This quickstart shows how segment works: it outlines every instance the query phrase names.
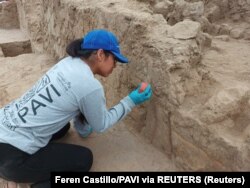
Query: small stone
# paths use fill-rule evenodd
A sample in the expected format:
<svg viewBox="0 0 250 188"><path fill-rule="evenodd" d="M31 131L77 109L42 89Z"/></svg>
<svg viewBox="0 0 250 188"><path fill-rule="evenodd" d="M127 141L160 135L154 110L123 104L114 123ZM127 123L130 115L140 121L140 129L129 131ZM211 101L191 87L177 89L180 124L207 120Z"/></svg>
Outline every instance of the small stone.
<svg viewBox="0 0 250 188"><path fill-rule="evenodd" d="M172 37L176 39L189 39L196 38L201 29L201 27L200 23L189 20L185 20L181 22L179 22L170 28L169 33L168 33L170 37Z"/></svg>

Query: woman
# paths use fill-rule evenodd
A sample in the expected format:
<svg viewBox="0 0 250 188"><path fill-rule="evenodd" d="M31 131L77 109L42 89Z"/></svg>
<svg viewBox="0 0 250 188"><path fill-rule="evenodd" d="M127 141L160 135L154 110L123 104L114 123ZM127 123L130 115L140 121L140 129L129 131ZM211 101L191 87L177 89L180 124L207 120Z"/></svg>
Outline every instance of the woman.
<svg viewBox="0 0 250 188"><path fill-rule="evenodd" d="M28 91L23 96L0 109L0 176L10 181L24 183L29 182L34 183L31 187L49 187L50 172L55 171L89 171L92 165L93 158L92 153L88 148L76 145L61 143L54 143L50 141L63 137L66 134L70 126L69 120L74 119L74 125L77 131L82 137L86 137L93 131L98 132L102 132L109 128L123 118L131 111L133 107L147 100L151 97L152 93L150 85L142 92L139 92L139 88L133 91L116 105L108 110L106 108L104 92L102 85L94 76L96 74L106 77L110 74L116 65L116 61L123 63L128 63L128 59L120 53L119 44L114 34L105 30L92 30L82 39L76 40L69 44L66 50L69 56L61 60L54 66Z"/></svg>

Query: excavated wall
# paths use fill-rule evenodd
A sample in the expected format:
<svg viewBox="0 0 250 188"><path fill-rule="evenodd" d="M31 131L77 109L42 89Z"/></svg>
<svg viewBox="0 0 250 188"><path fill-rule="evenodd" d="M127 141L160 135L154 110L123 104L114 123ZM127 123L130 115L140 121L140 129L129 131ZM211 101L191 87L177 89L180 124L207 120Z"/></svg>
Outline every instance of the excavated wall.
<svg viewBox="0 0 250 188"><path fill-rule="evenodd" d="M1 29L6 29L19 28L19 26L18 15L16 14L17 10L16 4L12 3L1 3L0 1L0 17Z"/></svg>
<svg viewBox="0 0 250 188"><path fill-rule="evenodd" d="M205 48L210 47L212 38L208 33L215 35L219 34L227 26L219 24L220 18L242 17L248 22L248 16L240 12L236 14L239 9L249 13L249 0L227 1L221 1L226 4L217 3L217 1L190 1L178 0L174 1L160 0L105 0L101 1L95 0L35 0L16 0L21 28L29 34L31 38L33 51L50 53L57 58L65 56L65 47L70 41L81 37L91 29L100 28L107 28L116 34L120 40L123 53L127 55L131 63L127 65L119 65L108 79L100 79L105 87L107 100L110 107L126 95L142 81L151 83L154 93L152 100L139 107L135 108L129 117L124 120L131 130L145 137L158 148L165 152L168 157L172 157L184 170L250 170L248 153L239 151L240 147L245 146L246 141L237 147L233 146L209 127L210 120L221 118L216 116L208 109L204 110L203 119L189 115L190 110L195 104L197 99L204 105L210 102L214 91L209 89L211 85L219 85L203 67L200 63ZM241 30L241 38L247 38L248 27ZM226 14L221 17L221 11ZM248 94L243 100L248 100ZM216 33L214 27L218 27ZM222 113L223 117L228 115ZM230 28L226 32L230 33Z"/></svg>

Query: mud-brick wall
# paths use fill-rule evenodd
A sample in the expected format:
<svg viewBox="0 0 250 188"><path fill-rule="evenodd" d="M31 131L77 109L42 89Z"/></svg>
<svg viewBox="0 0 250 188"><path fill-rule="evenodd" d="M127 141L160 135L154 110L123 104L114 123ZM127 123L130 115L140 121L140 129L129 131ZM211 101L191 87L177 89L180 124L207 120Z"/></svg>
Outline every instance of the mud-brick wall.
<svg viewBox="0 0 250 188"><path fill-rule="evenodd" d="M150 82L154 92L152 100L134 109L130 116L125 119L127 125L148 139L153 144L164 152L169 157L173 157L184 169L193 170L204 170L235 169L243 163L238 164L234 159L234 154L226 149L221 150L208 147L204 148L202 143L213 142L220 144L208 127L189 117L187 112L179 110L181 105L191 97L196 98L200 88L205 88L210 81L208 74L199 64L203 47L211 42L207 34L202 33L200 23L186 19L174 24L169 24L162 14L155 13L145 1L129 0L57 0L16 0L18 9L21 28L30 34L34 52L50 53L59 58L65 55L65 47L73 39L82 37L89 30L97 28L105 28L115 33L120 40L122 51L130 60L130 65L119 65L110 77L106 79L100 78L105 87L108 106L113 105L126 95L142 81ZM218 158L226 158L227 160L218 162Z"/></svg>
<svg viewBox="0 0 250 188"><path fill-rule="evenodd" d="M8 29L19 28L19 23L18 18L16 12L17 12L17 8L15 3L13 3L11 2L15 0L11 0L7 2L1 2L0 5L0 28L3 29Z"/></svg>
<svg viewBox="0 0 250 188"><path fill-rule="evenodd" d="M224 0L220 1L214 0L206 0L207 8L209 14L214 13L215 16L209 17L210 21L213 21L219 18L226 18L224 17L234 20L238 20L245 21L249 23L250 23L250 1L248 0Z"/></svg>

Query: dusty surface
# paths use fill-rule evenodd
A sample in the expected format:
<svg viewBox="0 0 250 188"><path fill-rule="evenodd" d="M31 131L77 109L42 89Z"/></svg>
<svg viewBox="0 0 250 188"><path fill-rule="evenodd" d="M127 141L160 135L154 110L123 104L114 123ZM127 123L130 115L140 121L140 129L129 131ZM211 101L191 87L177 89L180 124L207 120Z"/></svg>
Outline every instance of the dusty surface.
<svg viewBox="0 0 250 188"><path fill-rule="evenodd" d="M4 1L0 2L0 23L1 29L8 29L19 28L19 21L17 13L17 9L16 4L13 3L3 2Z"/></svg>
<svg viewBox="0 0 250 188"><path fill-rule="evenodd" d="M19 29L1 29L0 27L0 42L1 44L5 43L18 42L30 40L28 39L30 38Z"/></svg>
<svg viewBox="0 0 250 188"><path fill-rule="evenodd" d="M127 128L125 124L121 123L114 128L107 132L103 134L96 134L94 133L85 139L80 138L76 132L72 128L70 133L63 139L60 141L64 142L77 144L89 147L93 151L94 157L94 162L91 171L176 171L177 169L171 160L167 159L164 153L161 152L154 147L144 139L139 136L135 134Z"/></svg>
<svg viewBox="0 0 250 188"><path fill-rule="evenodd" d="M225 87L250 87L249 79L250 81L250 61L249 63L250 55L249 51L250 47L250 41L246 40L237 40L230 38L226 42L219 38L215 38L212 43L211 48L204 53L202 64L205 65L207 70L211 71L211 75Z"/></svg>
<svg viewBox="0 0 250 188"><path fill-rule="evenodd" d="M250 101L250 54L250 0L201 1L195 0L149 0L105 0L101 2L84 0L60 0L48 1L16 0L21 29L30 36L33 51L51 55L56 58L65 56L65 45L72 39L82 37L88 30L96 28L105 28L114 32L120 38L123 53L127 55L131 62L128 66L120 65L109 79L100 79L104 85L109 107L125 96L141 81L149 81L154 89L154 95L151 101L136 108L121 124L102 135L92 135L86 140L79 139L73 130L61 141L86 145L93 150L95 157L93 169L97 171L115 170L124 171L161 171L176 170L249 171L250 167ZM0 63L6 68L0 69L1 105L18 96L20 92L32 84L39 74L29 74L33 71L44 72L51 64L31 66L33 62L29 62L24 59L31 56L42 62L50 56L23 55L4 59L0 49ZM10 72L15 70L21 70L16 74ZM107 143L108 147L104 147L103 143ZM17 78L18 82L12 81Z"/></svg>

